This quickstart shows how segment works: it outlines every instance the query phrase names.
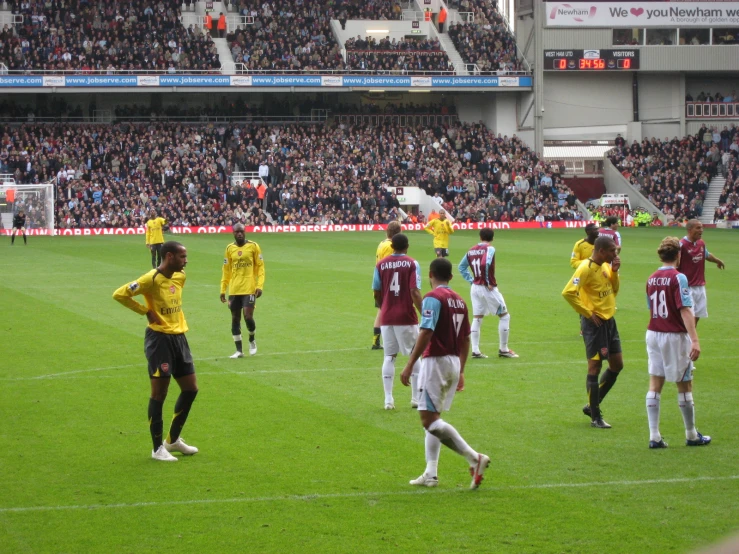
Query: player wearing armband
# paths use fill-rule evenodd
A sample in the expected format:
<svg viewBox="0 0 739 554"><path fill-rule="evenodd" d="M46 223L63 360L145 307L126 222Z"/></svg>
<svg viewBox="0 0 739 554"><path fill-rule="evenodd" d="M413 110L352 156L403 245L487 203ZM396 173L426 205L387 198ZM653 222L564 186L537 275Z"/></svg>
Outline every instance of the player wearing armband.
<svg viewBox="0 0 739 554"><path fill-rule="evenodd" d="M232 227L235 242L228 245L225 252L224 257L220 290L220 299L223 304L227 302L231 313L232 336L236 346L236 352L229 357L234 359L244 357L241 330L241 322L242 312L249 334L249 354L253 356L257 353L257 347L255 339L256 324L254 318L254 311L257 298L261 297L265 278L265 271L263 258L259 245L245 239L245 227L241 224L237 224ZM228 290L229 295L227 300L226 294Z"/></svg>
<svg viewBox="0 0 739 554"><path fill-rule="evenodd" d="M472 449L455 428L441 418L441 412L450 410L456 391L463 388L465 366L469 351L469 338L470 330L467 307L462 298L448 286L452 276L452 265L448 260L438 258L431 262L429 275L432 289L423 299L421 328L417 342L401 375L401 381L405 386L412 385L411 376L418 361L422 357L417 393L419 402L418 409L421 421L425 431L425 446L426 468L422 475L410 481L411 485L417 486L434 487L438 485L438 462L442 444L466 459L472 479L470 488L477 489L483 481L483 475L490 463L489 457Z"/></svg>
<svg viewBox="0 0 739 554"><path fill-rule="evenodd" d="M703 435L696 430L692 391L693 363L700 356L700 346L692 307L693 301L686 276L678 271L681 254L681 242L675 237L666 237L661 243L657 252L662 263L661 267L648 278L646 286L647 302L651 315L646 336L646 343L648 356L649 390L646 397L646 406L650 434L649 449L667 448L659 430L660 410L660 396L665 381L677 383L678 403L684 422L687 446L703 446L711 443L711 437Z"/></svg>
<svg viewBox="0 0 739 554"><path fill-rule="evenodd" d="M481 242L471 248L462 259L458 267L460 273L465 280L471 284L471 298L473 310L473 321L471 329L472 357L484 359L486 355L480 352L479 344L482 321L485 315L492 314L499 316L499 349L498 356L505 358L519 358L518 354L508 348L508 342L510 327L510 317L503 297L498 289L495 274L495 249L491 244L494 237L494 230L486 228L481 230L479 234Z"/></svg>
<svg viewBox="0 0 739 554"><path fill-rule="evenodd" d="M420 267L417 261L407 255L409 245L407 236L399 232L392 239L393 254L382 259L377 263L374 273L372 286L376 305L380 310L380 319L384 353L384 361L382 367L383 386L385 397L384 406L386 410L395 409L393 394L395 371L395 360L399 352L406 356L411 353L418 335L418 317L421 307L421 278ZM416 387L412 387L411 407L417 407ZM416 366L412 375L414 383L420 366Z"/></svg>
<svg viewBox="0 0 739 554"><path fill-rule="evenodd" d="M198 392L194 363L185 334L188 330L182 307L182 292L186 278L184 271L187 261L186 248L178 242L170 241L162 245L162 262L159 267L150 271L137 279L117 289L113 294L113 298L134 312L146 316L149 323L145 336L145 353L148 363L151 391L148 409L148 418L153 445L152 458L159 461L178 461L170 452L179 452L185 455L191 455L198 452L197 448L186 444L182 438L181 433ZM167 395L171 377L175 378L181 390L174 409L174 414L167 439L163 441L162 408ZM132 298L142 294L147 302L144 306Z"/></svg>

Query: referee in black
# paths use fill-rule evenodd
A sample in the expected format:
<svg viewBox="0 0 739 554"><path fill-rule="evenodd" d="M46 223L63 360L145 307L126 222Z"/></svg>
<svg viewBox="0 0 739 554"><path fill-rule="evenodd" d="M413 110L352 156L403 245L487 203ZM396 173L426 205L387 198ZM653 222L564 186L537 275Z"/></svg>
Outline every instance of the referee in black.
<svg viewBox="0 0 739 554"><path fill-rule="evenodd" d="M26 216L23 209L20 209L14 217L12 225L11 241L11 245L14 245L15 237L18 232L21 232L23 235L24 244L27 245L27 237L25 228L26 222Z"/></svg>

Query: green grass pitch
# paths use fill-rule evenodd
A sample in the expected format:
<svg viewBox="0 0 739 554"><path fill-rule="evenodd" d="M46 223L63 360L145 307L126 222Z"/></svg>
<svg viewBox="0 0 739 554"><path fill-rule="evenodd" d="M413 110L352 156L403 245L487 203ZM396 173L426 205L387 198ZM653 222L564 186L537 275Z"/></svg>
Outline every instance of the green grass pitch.
<svg viewBox="0 0 739 554"><path fill-rule="evenodd" d="M703 350L694 379L698 430L715 438L708 448L687 448L674 385L665 385L661 430L670 448L650 452L644 399L647 388L645 279L658 265L655 251L660 239L681 229L625 229L617 318L624 347L625 369L603 406L613 430L593 430L580 410L585 401L585 363L577 316L559 295L572 270L567 263L573 243L584 235L582 230L497 231L495 240L499 286L512 314L510 344L520 359L497 359L497 319L485 318L481 347L491 358L469 361L466 386L446 417L476 449L491 455L492 464L481 489L470 492L465 460L444 448L441 454L438 489L417 490L407 484L424 470L423 430L396 376L396 412L384 412L380 369L383 354L369 349L375 312L370 291L374 252L381 233L352 233L249 236L260 243L266 260L266 290L256 309L258 356L233 361L229 311L219 301L220 266L229 235L179 236L190 254L183 302L201 391L182 435L201 452L174 464L153 462L146 418L148 386L143 349L144 320L111 298L114 289L148 271L149 255L141 237L29 238L29 245L1 243L0 325L0 552L406 552L625 553L690 552L739 530L739 434L736 422L739 322L736 315L739 233L708 229L704 236L710 250L727 263L725 272L707 263L709 316L698 325ZM413 232L409 254L420 260L425 275L433 253L429 235ZM454 234L450 247L454 264L478 238L472 231ZM178 389L173 382L165 408L166 430ZM467 300L470 288L458 275L451 284Z"/></svg>

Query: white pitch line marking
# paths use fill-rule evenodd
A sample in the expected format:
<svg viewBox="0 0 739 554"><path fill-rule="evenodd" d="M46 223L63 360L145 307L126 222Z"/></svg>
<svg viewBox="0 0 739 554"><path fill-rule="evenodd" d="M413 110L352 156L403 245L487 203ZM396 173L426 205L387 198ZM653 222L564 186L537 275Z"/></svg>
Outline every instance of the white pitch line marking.
<svg viewBox="0 0 739 554"><path fill-rule="evenodd" d="M431 495L456 493L463 494L467 492L456 489L416 490L369 492L339 493L292 495L283 495L279 496L191 500L129 503L49 506L11 507L0 508L0 514L57 511L96 510L158 507L239 503L258 503L336 499L367 498L381 496L409 496L425 494ZM661 479L635 480L576 483L549 483L529 485L518 485L485 487L480 491L542 490L560 488L620 487L668 484L675 484L714 481L727 481L739 479L739 475L726 476ZM467 494L480 494L470 492Z"/></svg>
<svg viewBox="0 0 739 554"><path fill-rule="evenodd" d="M238 375L302 373L340 371L364 371L377 369L377 367L363 368L305 368L239 371L225 367L223 371L197 371L197 375ZM91 373L135 367L144 367L146 362L142 361L141 363L78 370L27 377L12 377L0 378L0 382L10 382L59 379L70 378L82 378L82 373ZM568 361L514 362L500 362L514 367L564 365L575 365L584 363L582 359ZM474 362L471 366L502 368L496 363L489 362L483 363ZM210 358L195 358L195 362L206 361L226 360L225 356ZM739 356L725 356L721 357L712 357L711 360L733 360L739 358ZM630 366L632 362L642 362L646 360L645 356L629 357ZM327 350L325 351L309 351L312 352L335 352L341 350ZM117 375L108 375L104 377L113 377ZM279 353L280 356L288 353ZM358 350L356 349L343 349L347 350Z"/></svg>

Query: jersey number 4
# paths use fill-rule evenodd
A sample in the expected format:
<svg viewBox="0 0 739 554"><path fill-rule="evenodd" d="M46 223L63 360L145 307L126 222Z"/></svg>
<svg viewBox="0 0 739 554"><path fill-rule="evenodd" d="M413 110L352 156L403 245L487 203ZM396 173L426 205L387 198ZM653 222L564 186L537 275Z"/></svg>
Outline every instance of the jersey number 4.
<svg viewBox="0 0 739 554"><path fill-rule="evenodd" d="M394 272L392 276L391 282L389 288L389 290L395 294L395 296L399 296L400 292L400 288L399 277L398 272Z"/></svg>

